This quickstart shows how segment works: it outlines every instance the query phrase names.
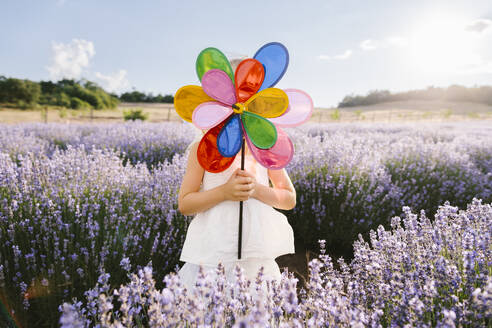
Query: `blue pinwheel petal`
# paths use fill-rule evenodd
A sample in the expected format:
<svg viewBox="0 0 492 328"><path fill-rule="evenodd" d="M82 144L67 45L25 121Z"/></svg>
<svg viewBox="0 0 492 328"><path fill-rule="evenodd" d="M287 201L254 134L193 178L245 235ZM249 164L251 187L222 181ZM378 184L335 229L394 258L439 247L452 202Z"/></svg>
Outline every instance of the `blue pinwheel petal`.
<svg viewBox="0 0 492 328"><path fill-rule="evenodd" d="M257 60L263 64L265 72L264 80L258 92L267 88L274 86L282 77L287 69L289 61L289 54L287 48L282 44L278 42L271 42L261 47L256 53L253 58Z"/></svg>
<svg viewBox="0 0 492 328"><path fill-rule="evenodd" d="M237 114L233 114L229 119L219 133L217 140L217 147L220 154L225 157L233 157L238 153L241 148L243 140L243 133L240 120L240 116Z"/></svg>

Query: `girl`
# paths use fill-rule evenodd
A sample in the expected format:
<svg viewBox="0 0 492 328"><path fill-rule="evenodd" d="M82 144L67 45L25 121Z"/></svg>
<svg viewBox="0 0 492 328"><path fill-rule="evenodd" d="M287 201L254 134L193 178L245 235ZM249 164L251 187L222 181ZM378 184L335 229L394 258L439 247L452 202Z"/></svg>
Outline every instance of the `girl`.
<svg viewBox="0 0 492 328"><path fill-rule="evenodd" d="M264 278L280 280L281 274L275 258L283 254L294 253L294 241L292 228L283 214L272 208L291 210L296 205L296 193L291 181L285 170L270 170L257 163L245 143L245 170L240 170L241 154L237 154L235 160L229 168L219 173L211 173L203 169L197 160L198 141L190 144L187 168L179 191L178 204L180 212L185 215L196 214L189 225L180 260L186 262L178 273L188 290L194 287L200 264L207 271L214 273L220 261L224 266L227 279L234 282L234 268L237 262L241 267L247 279L254 281L259 270L263 265L264 271ZM243 201L242 259L238 260L238 245L239 201Z"/></svg>

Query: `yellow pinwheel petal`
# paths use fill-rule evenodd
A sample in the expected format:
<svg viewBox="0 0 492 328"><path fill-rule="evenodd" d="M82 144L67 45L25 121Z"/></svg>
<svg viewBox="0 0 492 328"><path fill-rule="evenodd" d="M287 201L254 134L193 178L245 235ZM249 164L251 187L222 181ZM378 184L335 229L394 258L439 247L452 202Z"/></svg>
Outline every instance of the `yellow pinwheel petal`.
<svg viewBox="0 0 492 328"><path fill-rule="evenodd" d="M281 115L287 110L289 102L287 94L283 90L276 88L268 88L261 91L254 95L246 101L245 105L247 110L254 113L266 118L270 118L277 117Z"/></svg>
<svg viewBox="0 0 492 328"><path fill-rule="evenodd" d="M192 115L195 108L199 105L205 102L216 101L207 95L203 90L201 86L192 85L188 85L181 88L176 92L174 99L174 104L176 112L182 117L185 121L192 122Z"/></svg>

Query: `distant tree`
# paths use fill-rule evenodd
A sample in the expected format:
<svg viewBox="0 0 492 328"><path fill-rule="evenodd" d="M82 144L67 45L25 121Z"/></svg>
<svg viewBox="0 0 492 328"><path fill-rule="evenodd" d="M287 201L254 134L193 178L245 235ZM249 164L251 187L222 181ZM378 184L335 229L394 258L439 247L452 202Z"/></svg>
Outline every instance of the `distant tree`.
<svg viewBox="0 0 492 328"><path fill-rule="evenodd" d="M88 81L89 80L84 80L84 87L89 90L97 92L95 91L97 91L101 89L101 87L94 82Z"/></svg>
<svg viewBox="0 0 492 328"><path fill-rule="evenodd" d="M118 98L112 96L107 93L100 87L95 83L85 80L78 81L70 80L62 80L57 83L60 91L66 94L71 98L77 98L85 103L89 104L88 108L101 109L111 108L115 108L119 102ZM72 107L74 103L70 102L70 107Z"/></svg>
<svg viewBox="0 0 492 328"><path fill-rule="evenodd" d="M373 90L375 91L370 91L366 97L362 100L361 98L361 100L364 104L365 105L370 105L388 101L391 101L391 95L389 91L387 90Z"/></svg>
<svg viewBox="0 0 492 328"><path fill-rule="evenodd" d="M119 99L124 102L132 102L155 103L173 103L175 98L171 95L167 95L163 96L160 94L154 96L152 92L148 94L134 90L134 91L130 92L126 92L120 95Z"/></svg>
<svg viewBox="0 0 492 328"><path fill-rule="evenodd" d="M347 107L351 107L358 106L362 105L363 101L363 97L361 96L350 94L352 95L345 96L342 101L338 105L339 108Z"/></svg>
<svg viewBox="0 0 492 328"><path fill-rule="evenodd" d="M75 80L71 79L62 79L57 82L57 85L62 88L69 86L74 86L76 84Z"/></svg>
<svg viewBox="0 0 492 328"><path fill-rule="evenodd" d="M5 78L0 81L0 101L5 102L16 103L21 102L24 104L36 104L40 97L41 89L39 84L28 80L24 80L13 78Z"/></svg>
<svg viewBox="0 0 492 328"><path fill-rule="evenodd" d="M61 92L54 95L55 99L55 101L48 104L69 108L73 108L72 105L72 101L70 97L65 93Z"/></svg>
<svg viewBox="0 0 492 328"><path fill-rule="evenodd" d="M451 85L447 90L446 94L446 98L447 100L456 101L468 101L470 100L469 93L467 88L459 85Z"/></svg>
<svg viewBox="0 0 492 328"><path fill-rule="evenodd" d="M96 109L115 108L119 102L118 96L109 94L94 82L83 80L76 81L72 79L62 79L57 82L47 81L36 82L11 78L6 78L2 76L0 79L0 102L15 104L18 108L27 108L35 106L36 104L60 106L67 108L92 108ZM78 98L74 101L72 98Z"/></svg>
<svg viewBox="0 0 492 328"><path fill-rule="evenodd" d="M492 105L492 86L485 86L468 88L460 85L452 85L447 88L442 88L431 86L425 89L417 90L411 90L405 92L393 93L387 90L375 90L371 91L365 96L351 94L344 97L342 101L338 104L338 108L371 105L375 104L392 101L419 100L438 100L461 101L481 103L489 105Z"/></svg>
<svg viewBox="0 0 492 328"><path fill-rule="evenodd" d="M161 102L166 103L173 103L174 101L174 96L170 95L165 95L162 100Z"/></svg>
<svg viewBox="0 0 492 328"><path fill-rule="evenodd" d="M75 109L89 109L93 107L88 103L76 97L72 97L70 103L70 108Z"/></svg>
<svg viewBox="0 0 492 328"><path fill-rule="evenodd" d="M490 86L484 86L480 87L477 87L473 89L474 93L474 99L477 99L479 102L484 103L488 105L492 105L492 87Z"/></svg>
<svg viewBox="0 0 492 328"><path fill-rule="evenodd" d="M41 92L44 94L52 94L56 92L58 88L57 84L56 84L51 81L42 81L40 82Z"/></svg>
<svg viewBox="0 0 492 328"><path fill-rule="evenodd" d="M138 91L134 91L130 92L126 92L124 93L119 97L120 99L121 100L125 102L144 102L146 97L147 96L143 93Z"/></svg>

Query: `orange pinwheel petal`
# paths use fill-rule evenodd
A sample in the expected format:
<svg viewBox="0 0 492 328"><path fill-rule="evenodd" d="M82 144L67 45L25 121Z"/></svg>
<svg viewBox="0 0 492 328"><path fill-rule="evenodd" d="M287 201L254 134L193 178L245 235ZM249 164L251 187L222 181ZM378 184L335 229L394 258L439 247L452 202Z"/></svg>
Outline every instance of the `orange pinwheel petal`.
<svg viewBox="0 0 492 328"><path fill-rule="evenodd" d="M217 147L217 138L222 128L227 120L225 120L209 130L202 138L199 144L197 151L197 158L200 164L206 171L214 173L218 173L223 171L229 167L233 162L236 155L229 157L225 157L221 155Z"/></svg>
<svg viewBox="0 0 492 328"><path fill-rule="evenodd" d="M249 58L240 62L236 70L235 74L235 78L237 101L241 103L246 101L258 91L262 84L265 74L263 66L260 62L254 59Z"/></svg>

